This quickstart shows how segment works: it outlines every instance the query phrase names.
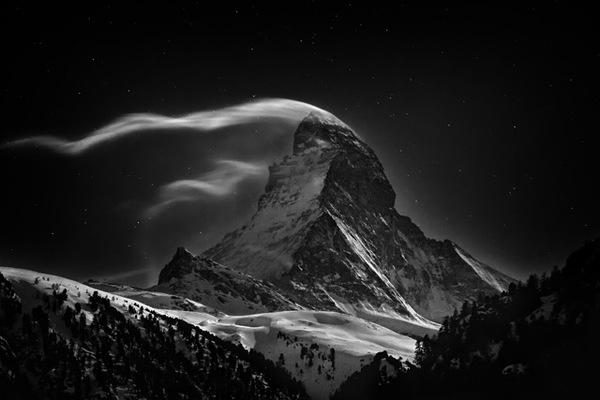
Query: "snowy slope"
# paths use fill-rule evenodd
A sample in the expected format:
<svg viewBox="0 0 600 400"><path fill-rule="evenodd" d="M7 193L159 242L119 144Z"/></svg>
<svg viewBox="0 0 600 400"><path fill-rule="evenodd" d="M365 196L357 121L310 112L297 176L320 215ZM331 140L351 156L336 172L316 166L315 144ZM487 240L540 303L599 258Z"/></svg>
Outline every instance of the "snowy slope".
<svg viewBox="0 0 600 400"><path fill-rule="evenodd" d="M332 312L298 312L292 311L259 316L258 320L254 317L232 318L235 324L270 326L269 332L262 331L258 334L255 348L271 359L276 360L283 354L283 366L291 372L293 376L306 382L307 390L313 398L326 398L350 375L371 359L376 352L386 351L393 356L412 360L415 343L413 339L400 335L380 326L354 317ZM302 351L302 346L311 349L308 356L296 363ZM335 349L334 366L330 358L331 348ZM278 338L279 331L286 335ZM314 360L311 366L309 356Z"/></svg>
<svg viewBox="0 0 600 400"><path fill-rule="evenodd" d="M130 305L138 309L143 308L149 312L154 311L160 314L176 317L186 313L193 313L195 321L202 322L217 319L213 310L197 303L197 311L189 311L162 309L149 306L157 297L171 297L171 295L156 293L160 296L144 296L147 292L133 293L133 290L125 292L134 295L130 298L120 295L115 292L108 292L59 276L22 269L6 267L0 267L0 272L13 283L17 292L25 290L28 294L34 289L49 295L55 290L60 292L66 289L68 297L64 304L74 308L76 303L87 303L94 292L98 292L99 296L109 298L113 306L123 312L127 312ZM21 299L26 309L30 298L22 295ZM93 315L84 309L82 311L90 321ZM138 297L139 301L134 298Z"/></svg>
<svg viewBox="0 0 600 400"><path fill-rule="evenodd" d="M0 268L0 297L2 301L0 313L0 398L72 398L116 398L120 399L143 398L192 398L305 399L304 389L288 375L277 369L253 351L247 352L240 346L230 344L201 329L182 322L167 310L156 310L135 301L57 276L12 268ZM209 314L177 310L200 324L215 318Z"/></svg>
<svg viewBox="0 0 600 400"><path fill-rule="evenodd" d="M34 301L36 291L48 294L66 289L68 297L65 304L74 308L76 303L86 303L95 290L100 296L109 298L113 306L128 316L129 306L158 314L181 319L226 340L234 341L261 352L271 360L278 361L283 353L283 366L299 379L306 383L308 393L315 399L325 399L351 374L370 361L375 353L386 350L391 355L411 361L414 355L415 340L407 336L401 335L381 326L350 315L333 312L307 311L290 311L233 316L229 316L199 303L157 292L140 290L128 287L106 286L111 289L123 289L108 292L63 277L16 268L0 267L0 272L12 282L26 309L28 301ZM195 311L187 310L180 304L193 304ZM161 305L175 306L179 309L154 308ZM90 312L83 309L89 321L93 318ZM330 353L333 347L335 355L333 361Z"/></svg>
<svg viewBox="0 0 600 400"><path fill-rule="evenodd" d="M308 394L315 399L326 399L352 374L371 361L376 353L386 351L393 356L412 361L414 356L415 340L407 336L401 335L379 325L355 317L334 312L304 311L286 311L240 316L232 316L209 320L199 323L203 328L222 338L239 342L247 348L253 348L275 362L282 360L281 366L285 368L296 378L305 383ZM191 312L173 311L169 313L191 323L199 324ZM334 361L331 360L331 349L334 349ZM303 357L303 347L308 354Z"/></svg>

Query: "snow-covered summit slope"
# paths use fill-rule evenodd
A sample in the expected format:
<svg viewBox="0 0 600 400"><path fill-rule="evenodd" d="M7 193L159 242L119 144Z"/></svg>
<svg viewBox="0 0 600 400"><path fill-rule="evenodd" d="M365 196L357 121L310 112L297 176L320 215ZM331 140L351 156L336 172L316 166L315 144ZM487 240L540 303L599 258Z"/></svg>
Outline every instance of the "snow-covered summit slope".
<svg viewBox="0 0 600 400"><path fill-rule="evenodd" d="M474 299L478 292L494 292L505 289L511 279L469 257L467 262L450 241L430 240L409 218L398 214L394 208L395 194L376 155L349 127L333 117L312 113L301 122L294 136L293 154L270 168L270 177L256 213L247 224L226 236L220 243L205 252L204 256L252 276L272 283L295 304L314 310L336 310L386 322L388 327L396 330L398 318L406 322L436 327L428 319L440 321L466 300ZM271 311L281 310L280 305L274 305Z"/></svg>

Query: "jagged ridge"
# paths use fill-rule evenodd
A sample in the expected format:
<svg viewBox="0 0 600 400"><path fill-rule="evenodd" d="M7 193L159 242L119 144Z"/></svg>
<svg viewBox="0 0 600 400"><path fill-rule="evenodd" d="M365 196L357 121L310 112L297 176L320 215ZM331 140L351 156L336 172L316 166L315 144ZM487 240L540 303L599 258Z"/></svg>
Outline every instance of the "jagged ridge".
<svg viewBox="0 0 600 400"><path fill-rule="evenodd" d="M193 300L197 300L208 306L230 314L238 314L250 312L262 312L275 309L302 309L297 305L291 302L279 292L272 284L258 280L242 272L227 267L207 258L195 256L183 247L179 247L172 259L159 274L159 284L149 289L177 294Z"/></svg>

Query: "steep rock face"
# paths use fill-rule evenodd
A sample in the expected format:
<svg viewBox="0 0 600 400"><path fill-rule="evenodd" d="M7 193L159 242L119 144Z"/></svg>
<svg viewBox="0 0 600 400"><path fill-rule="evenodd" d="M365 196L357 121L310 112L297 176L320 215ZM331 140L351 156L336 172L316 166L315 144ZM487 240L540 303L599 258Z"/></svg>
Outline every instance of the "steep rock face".
<svg viewBox="0 0 600 400"><path fill-rule="evenodd" d="M270 283L257 280L244 273L227 267L209 259L193 255L181 246L176 252L173 258L160 273L158 285L154 286L151 290L175 293L226 313L235 315L240 314L281 309L301 309L284 296Z"/></svg>
<svg viewBox="0 0 600 400"><path fill-rule="evenodd" d="M203 254L208 257L216 259L221 263L243 271L259 279L275 279L291 269L294 263L293 254L298 250L314 223L323 213L319 197L324 187L325 179L336 152L328 151L333 144L325 138L318 137L327 135L327 130L317 129L316 117L312 116L303 121L295 137L294 155L285 157L283 161L270 167L270 176L264 193L259 200L259 206L257 212L245 226L225 236L222 242ZM331 138L335 140L335 135L331 131ZM330 127L337 126L331 121Z"/></svg>
<svg viewBox="0 0 600 400"><path fill-rule="evenodd" d="M409 218L398 214L394 208L395 194L385 175L383 168L373 151L356 136L352 130L334 117L312 113L300 123L295 135L293 155L270 167L270 177L256 213L245 226L227 235L222 242L205 252L205 256L262 280L271 282L294 303L316 309L337 309L373 320L393 328L396 319L420 324L429 323L421 316L438 321L481 291L488 292L503 290L512 279L475 260L453 242L428 239Z"/></svg>

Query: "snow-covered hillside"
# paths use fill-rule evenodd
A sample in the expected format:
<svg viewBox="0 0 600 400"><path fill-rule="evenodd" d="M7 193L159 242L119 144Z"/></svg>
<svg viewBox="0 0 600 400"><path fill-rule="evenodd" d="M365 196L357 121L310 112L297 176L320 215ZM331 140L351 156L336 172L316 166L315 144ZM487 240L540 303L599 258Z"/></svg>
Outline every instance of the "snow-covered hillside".
<svg viewBox="0 0 600 400"><path fill-rule="evenodd" d="M0 399L42 398L52 400L68 398L112 398L119 399L144 398L170 398L219 399L242 398L253 400L269 398L303 400L308 398L302 385L287 372L253 349L248 350L239 345L219 338L209 332L164 312L159 312L138 302L104 292L61 277L9 268L0 268ZM211 315L193 312L198 321L211 320Z"/></svg>
<svg viewBox="0 0 600 400"><path fill-rule="evenodd" d="M99 283L90 286L63 277L16 268L0 267L0 272L11 281L25 308L31 308L28 302L35 301L37 291L48 295L65 290L67 295L65 304L75 308L76 303L86 303L95 291L102 297L107 297L113 306L125 315L130 315L129 307L183 320L226 340L238 342L247 348L253 348L284 367L294 376L306 384L307 391L314 399L326 399L349 375L358 370L378 352L387 351L390 355L411 361L414 355L415 340L354 316L334 312L312 311L290 311L231 316L197 302L162 293L112 285L103 286L110 291L101 290ZM88 320L93 319L90 311L82 309Z"/></svg>
<svg viewBox="0 0 600 400"><path fill-rule="evenodd" d="M304 311L288 311L239 316L231 316L203 321L199 321L193 312L171 311L168 313L191 323L199 324L203 328L222 338L239 342L248 348L253 348L285 368L297 379L304 382L308 393L315 399L327 399L348 376L357 371L366 363L370 362L376 353L386 351L393 356L412 361L414 356L415 340L407 336L401 335L381 326L359 318L334 312Z"/></svg>

